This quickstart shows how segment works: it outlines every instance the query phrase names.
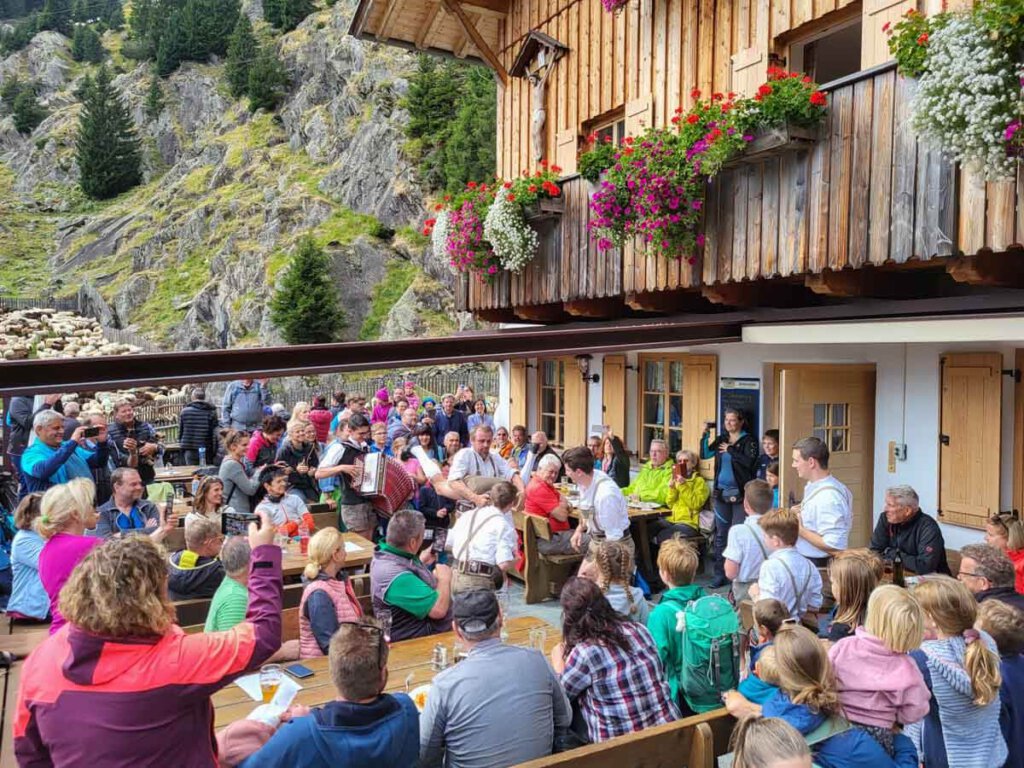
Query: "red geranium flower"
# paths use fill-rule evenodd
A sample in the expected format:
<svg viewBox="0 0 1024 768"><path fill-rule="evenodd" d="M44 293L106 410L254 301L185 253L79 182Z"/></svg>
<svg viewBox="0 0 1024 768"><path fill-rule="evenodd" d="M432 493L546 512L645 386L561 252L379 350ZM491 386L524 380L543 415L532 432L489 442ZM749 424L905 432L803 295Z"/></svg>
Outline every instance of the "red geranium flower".
<svg viewBox="0 0 1024 768"><path fill-rule="evenodd" d="M506 189L508 189L512 187L512 183L510 182L504 182L503 187Z"/></svg>
<svg viewBox="0 0 1024 768"><path fill-rule="evenodd" d="M687 123L692 125L697 123L700 119L697 114L690 114L687 118Z"/></svg>
<svg viewBox="0 0 1024 768"><path fill-rule="evenodd" d="M624 138L624 143L628 145L632 145L634 143L634 139L632 136L628 136Z"/></svg>
<svg viewBox="0 0 1024 768"><path fill-rule="evenodd" d="M916 41L918 45L924 45L928 42L929 38L929 33L925 32L918 37Z"/></svg>
<svg viewBox="0 0 1024 768"><path fill-rule="evenodd" d="M814 91L810 96L810 103L815 106L825 106L827 103L827 99L824 93L818 91Z"/></svg>
<svg viewBox="0 0 1024 768"><path fill-rule="evenodd" d="M434 210L436 211L440 211L443 209L443 205L441 204L436 204ZM444 199L448 199L447 197Z"/></svg>
<svg viewBox="0 0 1024 768"><path fill-rule="evenodd" d="M475 189L477 187L477 183L474 181L471 181L467 182L467 188L471 189Z"/></svg>
<svg viewBox="0 0 1024 768"><path fill-rule="evenodd" d="M695 88L691 91L690 95L692 99L699 99L701 95L701 91L700 90Z"/></svg>
<svg viewBox="0 0 1024 768"><path fill-rule="evenodd" d="M883 32L888 33L891 27L891 22L886 22L881 28Z"/></svg>
<svg viewBox="0 0 1024 768"><path fill-rule="evenodd" d="M766 84L761 85L758 89L757 95L761 96L762 98L769 95L774 91L771 85L766 83Z"/></svg>
<svg viewBox="0 0 1024 768"><path fill-rule="evenodd" d="M424 223L426 227L433 227L436 223L436 218L428 218Z"/></svg>
<svg viewBox="0 0 1024 768"><path fill-rule="evenodd" d="M678 124L680 120L680 115L676 115L671 118L671 123L674 124Z"/></svg>
<svg viewBox="0 0 1024 768"><path fill-rule="evenodd" d="M515 201L515 195L511 193L510 193L506 195L506 199L509 201Z"/></svg>
<svg viewBox="0 0 1024 768"><path fill-rule="evenodd" d="M530 186L529 184L528 191L531 193L535 193L538 189L536 185L531 184Z"/></svg>
<svg viewBox="0 0 1024 768"><path fill-rule="evenodd" d="M553 165L550 168L551 171L555 173L560 173L562 170L561 166Z"/></svg>

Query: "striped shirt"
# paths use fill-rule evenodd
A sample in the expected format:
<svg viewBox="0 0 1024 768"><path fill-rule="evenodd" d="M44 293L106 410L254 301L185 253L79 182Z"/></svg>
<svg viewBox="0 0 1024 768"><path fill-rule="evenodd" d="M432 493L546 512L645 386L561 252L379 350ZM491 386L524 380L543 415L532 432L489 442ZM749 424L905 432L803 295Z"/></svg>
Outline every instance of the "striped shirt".
<svg viewBox="0 0 1024 768"><path fill-rule="evenodd" d="M592 742L599 742L678 719L679 712L672 698L655 642L646 627L633 622L624 622L621 626L627 638L628 652L614 646L588 642L577 645L570 651L560 680L569 699L577 699Z"/></svg>

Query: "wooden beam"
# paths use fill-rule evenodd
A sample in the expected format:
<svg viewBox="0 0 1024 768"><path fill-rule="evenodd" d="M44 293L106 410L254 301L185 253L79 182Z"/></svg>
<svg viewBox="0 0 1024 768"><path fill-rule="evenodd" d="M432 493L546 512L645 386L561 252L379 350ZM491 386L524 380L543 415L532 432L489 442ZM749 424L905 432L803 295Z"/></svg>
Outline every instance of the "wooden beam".
<svg viewBox="0 0 1024 768"><path fill-rule="evenodd" d="M457 18L464 31L472 41L477 50L481 56L497 74L503 86L507 86L508 80L508 74L497 55L487 44L480 33L469 19L459 0L441 0L447 11Z"/></svg>
<svg viewBox="0 0 1024 768"><path fill-rule="evenodd" d="M968 256L959 256L949 259L946 268L947 273L957 282L975 285L995 287L1024 288L1024 250L1012 250L1004 253L983 252Z"/></svg>
<svg viewBox="0 0 1024 768"><path fill-rule="evenodd" d="M495 18L504 20L509 12L509 4L508 0L462 0L463 4L468 7L472 8L477 15Z"/></svg>
<svg viewBox="0 0 1024 768"><path fill-rule="evenodd" d="M624 314L625 307L620 297L611 297L586 300L580 300L565 302L564 307L566 312L573 317L611 319L620 317Z"/></svg>
<svg viewBox="0 0 1024 768"><path fill-rule="evenodd" d="M701 291L702 296L714 304L744 307L762 306L767 307L787 307L815 305L821 303L815 294L807 290L802 283L795 283L782 280L723 283L703 287Z"/></svg>
<svg viewBox="0 0 1024 768"><path fill-rule="evenodd" d="M494 309L474 310L473 314L476 319L486 322L498 324L499 323L515 323L520 321L511 308L504 308L500 309Z"/></svg>
<svg viewBox="0 0 1024 768"><path fill-rule="evenodd" d="M634 310L659 313L708 312L715 308L706 298L699 293L692 291L647 291L645 292L631 292L626 295L626 304Z"/></svg>
<svg viewBox="0 0 1024 768"><path fill-rule="evenodd" d="M445 16L442 5L439 1L431 7L424 24L417 35L415 43L416 47L421 50L429 48L432 40Z"/></svg>
<svg viewBox="0 0 1024 768"><path fill-rule="evenodd" d="M568 317L561 303L526 306L518 306L513 308L516 317L522 320L537 322L564 322Z"/></svg>
<svg viewBox="0 0 1024 768"><path fill-rule="evenodd" d="M455 46L453 52L456 58L463 59L470 53L470 50L473 46L473 42L471 37L468 33L464 33L462 38L458 45ZM478 17L474 14L467 12L466 16L470 23L475 27L476 22Z"/></svg>
<svg viewBox="0 0 1024 768"><path fill-rule="evenodd" d="M803 285L817 295L841 298L873 297L894 299L952 295L956 290L956 285L944 270L934 266L928 270L877 269L869 267L854 270L831 271L827 270L820 274L806 275Z"/></svg>
<svg viewBox="0 0 1024 768"><path fill-rule="evenodd" d="M375 34L376 38L381 41L385 41L390 37L392 25L399 15L397 12L402 4L402 0L388 0L383 17Z"/></svg>
<svg viewBox="0 0 1024 768"><path fill-rule="evenodd" d="M357 8L350 26L349 33L353 36L357 37L361 36L367 19L372 12L374 0L361 0Z"/></svg>

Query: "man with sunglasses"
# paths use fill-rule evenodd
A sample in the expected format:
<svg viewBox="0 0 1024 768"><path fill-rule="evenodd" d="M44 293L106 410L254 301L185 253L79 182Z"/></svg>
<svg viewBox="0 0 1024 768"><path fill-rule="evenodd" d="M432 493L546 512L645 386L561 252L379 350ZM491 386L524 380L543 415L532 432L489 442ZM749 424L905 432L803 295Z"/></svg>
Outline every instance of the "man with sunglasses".
<svg viewBox="0 0 1024 768"><path fill-rule="evenodd" d="M414 766L418 756L418 712L407 694L383 694L388 678L388 648L380 628L374 619L365 617L355 622L342 622L331 640L328 654L330 677L337 691L336 699L313 709L298 705L291 707L289 720L281 725L269 741L243 763L248 768L303 765L307 768L331 768L346 765ZM233 764L246 757L236 749L244 744L249 726L240 720L220 734L218 740L222 757L230 757Z"/></svg>

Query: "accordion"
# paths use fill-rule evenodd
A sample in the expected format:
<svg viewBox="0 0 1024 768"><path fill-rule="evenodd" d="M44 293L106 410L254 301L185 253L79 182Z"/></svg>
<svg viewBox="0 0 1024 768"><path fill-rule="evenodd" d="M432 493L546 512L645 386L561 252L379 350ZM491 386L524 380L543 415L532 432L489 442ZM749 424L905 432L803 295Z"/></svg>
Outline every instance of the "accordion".
<svg viewBox="0 0 1024 768"><path fill-rule="evenodd" d="M416 488L415 482L400 462L381 453L365 454L361 460L357 459L355 465L358 471L353 479L352 488L359 495L368 499L377 512L385 517L389 517L414 495Z"/></svg>

